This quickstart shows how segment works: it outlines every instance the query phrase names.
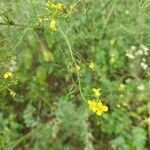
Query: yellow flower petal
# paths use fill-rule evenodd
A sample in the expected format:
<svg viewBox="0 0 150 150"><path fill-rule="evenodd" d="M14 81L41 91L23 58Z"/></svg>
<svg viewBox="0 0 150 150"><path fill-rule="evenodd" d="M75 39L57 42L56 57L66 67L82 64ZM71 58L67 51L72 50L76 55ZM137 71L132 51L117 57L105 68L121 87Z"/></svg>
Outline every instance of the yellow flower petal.
<svg viewBox="0 0 150 150"><path fill-rule="evenodd" d="M95 106L93 106L92 109L93 112L95 112L99 109Z"/></svg>
<svg viewBox="0 0 150 150"><path fill-rule="evenodd" d="M95 66L93 62L91 62L88 67L93 70Z"/></svg>
<svg viewBox="0 0 150 150"><path fill-rule="evenodd" d="M63 7L62 3L59 3L54 6L56 11L58 11L58 12L62 10L62 5Z"/></svg>
<svg viewBox="0 0 150 150"><path fill-rule="evenodd" d="M99 89L93 88L92 91L93 91L95 96L97 97L101 95L100 90L102 89L98 88Z"/></svg>
<svg viewBox="0 0 150 150"><path fill-rule="evenodd" d="M123 91L125 88L125 86L122 82L119 86L118 90L121 91Z"/></svg>
<svg viewBox="0 0 150 150"><path fill-rule="evenodd" d="M92 104L92 100L88 100L87 102L90 106Z"/></svg>
<svg viewBox="0 0 150 150"><path fill-rule="evenodd" d="M108 107L104 105L103 105L102 109L105 113L106 112L108 111Z"/></svg>
<svg viewBox="0 0 150 150"><path fill-rule="evenodd" d="M108 107L104 105L98 100L88 100L88 102L87 102L90 110L94 112L99 116L103 114L101 113L108 111Z"/></svg>
<svg viewBox="0 0 150 150"><path fill-rule="evenodd" d="M100 102L97 103L98 107L101 107L103 104Z"/></svg>
<svg viewBox="0 0 150 150"><path fill-rule="evenodd" d="M76 65L77 72L78 71L81 69L80 66Z"/></svg>
<svg viewBox="0 0 150 150"><path fill-rule="evenodd" d="M11 78L13 76L12 72L8 72L4 73L4 77L3 75L4 79Z"/></svg>
<svg viewBox="0 0 150 150"><path fill-rule="evenodd" d="M55 20L51 20L49 27L51 29L54 31L57 31L56 22Z"/></svg>
<svg viewBox="0 0 150 150"><path fill-rule="evenodd" d="M100 110L99 110L95 113L99 116L103 115L102 114L102 111Z"/></svg>
<svg viewBox="0 0 150 150"><path fill-rule="evenodd" d="M9 77L12 77L12 73L10 72L8 72Z"/></svg>
<svg viewBox="0 0 150 150"><path fill-rule="evenodd" d="M7 79L9 77L8 74L4 74L4 78Z"/></svg>

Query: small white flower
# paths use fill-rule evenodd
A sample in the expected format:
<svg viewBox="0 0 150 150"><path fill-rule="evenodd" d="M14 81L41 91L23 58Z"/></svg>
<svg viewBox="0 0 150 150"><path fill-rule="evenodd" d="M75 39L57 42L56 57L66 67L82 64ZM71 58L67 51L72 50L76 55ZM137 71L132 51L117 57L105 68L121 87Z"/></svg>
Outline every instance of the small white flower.
<svg viewBox="0 0 150 150"><path fill-rule="evenodd" d="M127 53L126 56L130 59L134 59L135 58L134 55Z"/></svg>
<svg viewBox="0 0 150 150"><path fill-rule="evenodd" d="M127 83L131 82L131 79L129 78L124 81Z"/></svg>
<svg viewBox="0 0 150 150"><path fill-rule="evenodd" d="M13 67L9 67L9 71L14 72L18 69L17 68L16 66L11 66Z"/></svg>
<svg viewBox="0 0 150 150"><path fill-rule="evenodd" d="M141 91L144 91L145 88L143 84L140 85L136 88Z"/></svg>
<svg viewBox="0 0 150 150"><path fill-rule="evenodd" d="M145 70L149 67L148 66L146 63L142 62L140 63L142 64L140 64L143 69Z"/></svg>
<svg viewBox="0 0 150 150"><path fill-rule="evenodd" d="M12 59L11 61L10 59L10 64L12 65L16 65L16 61Z"/></svg>
<svg viewBox="0 0 150 150"><path fill-rule="evenodd" d="M141 55L143 55L143 51L142 50L138 50L135 54L136 56Z"/></svg>
<svg viewBox="0 0 150 150"><path fill-rule="evenodd" d="M144 58L141 59L143 60L141 61L146 62L146 59Z"/></svg>
<svg viewBox="0 0 150 150"><path fill-rule="evenodd" d="M150 49L148 48L142 44L140 46L144 51L148 51Z"/></svg>
<svg viewBox="0 0 150 150"><path fill-rule="evenodd" d="M144 55L148 56L146 55L148 55L148 51L144 51Z"/></svg>

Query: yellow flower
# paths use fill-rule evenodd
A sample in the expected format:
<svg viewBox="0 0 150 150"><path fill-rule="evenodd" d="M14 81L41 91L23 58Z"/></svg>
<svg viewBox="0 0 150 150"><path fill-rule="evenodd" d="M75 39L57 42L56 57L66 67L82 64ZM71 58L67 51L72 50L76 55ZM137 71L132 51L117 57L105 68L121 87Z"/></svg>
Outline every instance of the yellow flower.
<svg viewBox="0 0 150 150"><path fill-rule="evenodd" d="M103 104L102 109L105 113L106 112L108 111L108 107L104 105Z"/></svg>
<svg viewBox="0 0 150 150"><path fill-rule="evenodd" d="M91 62L88 67L93 70L95 66L93 62Z"/></svg>
<svg viewBox="0 0 150 150"><path fill-rule="evenodd" d="M117 107L120 108L122 106L119 104L117 104Z"/></svg>
<svg viewBox="0 0 150 150"><path fill-rule="evenodd" d="M80 66L76 65L77 72L78 71L81 69Z"/></svg>
<svg viewBox="0 0 150 150"><path fill-rule="evenodd" d="M89 100L87 102L90 106L91 104L92 106L93 100Z"/></svg>
<svg viewBox="0 0 150 150"><path fill-rule="evenodd" d="M16 96L16 93L15 92L11 90L10 93L11 96L14 97Z"/></svg>
<svg viewBox="0 0 150 150"><path fill-rule="evenodd" d="M62 3L57 3L54 7L57 12L61 11L62 9L62 5L63 7Z"/></svg>
<svg viewBox="0 0 150 150"><path fill-rule="evenodd" d="M121 91L123 91L125 88L125 86L122 82L119 86L118 90Z"/></svg>
<svg viewBox="0 0 150 150"><path fill-rule="evenodd" d="M8 72L4 73L4 77L3 75L4 79L11 78L13 76L12 72Z"/></svg>
<svg viewBox="0 0 150 150"><path fill-rule="evenodd" d="M92 91L93 91L95 96L97 97L101 95L100 90L102 89L98 88L99 89L93 88Z"/></svg>
<svg viewBox="0 0 150 150"><path fill-rule="evenodd" d="M114 64L116 60L114 57L111 57L110 61L112 65L113 64Z"/></svg>
<svg viewBox="0 0 150 150"><path fill-rule="evenodd" d="M98 111L97 110L97 105L96 101L90 100L88 100L89 109L94 112Z"/></svg>
<svg viewBox="0 0 150 150"><path fill-rule="evenodd" d="M90 110L95 113L99 116L101 116L103 112L107 112L108 111L108 107L104 105L98 100L88 100L88 102L87 102L89 107L89 111Z"/></svg>
<svg viewBox="0 0 150 150"><path fill-rule="evenodd" d="M101 116L103 112L100 110L99 110L95 113L99 116Z"/></svg>
<svg viewBox="0 0 150 150"><path fill-rule="evenodd" d="M129 10L125 10L125 15L129 15L130 14Z"/></svg>
<svg viewBox="0 0 150 150"><path fill-rule="evenodd" d="M112 47L115 43L115 40L113 38L110 42L110 44Z"/></svg>
<svg viewBox="0 0 150 150"><path fill-rule="evenodd" d="M103 104L99 101L97 104L99 108L103 106Z"/></svg>
<svg viewBox="0 0 150 150"><path fill-rule="evenodd" d="M57 31L56 22L55 20L51 20L50 25L49 24L50 29L54 30L52 31Z"/></svg>

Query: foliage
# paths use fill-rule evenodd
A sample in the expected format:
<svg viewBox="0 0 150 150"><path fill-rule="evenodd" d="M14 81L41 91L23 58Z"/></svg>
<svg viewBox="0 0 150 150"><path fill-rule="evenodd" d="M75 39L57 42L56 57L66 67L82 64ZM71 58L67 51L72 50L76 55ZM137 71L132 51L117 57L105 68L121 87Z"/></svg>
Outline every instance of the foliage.
<svg viewBox="0 0 150 150"><path fill-rule="evenodd" d="M23 1L17 0L1 0L0 3L0 100L0 149L5 150L22 150L26 149L37 150L84 150L114 149L117 150L147 150L150 146L150 104L149 100L150 80L150 72L149 67L150 61L149 48L150 30L149 21L150 12L148 11L149 5L149 1L130 0L126 1L114 0L62 0L58 1L54 0L43 1L37 0L27 0Z"/></svg>

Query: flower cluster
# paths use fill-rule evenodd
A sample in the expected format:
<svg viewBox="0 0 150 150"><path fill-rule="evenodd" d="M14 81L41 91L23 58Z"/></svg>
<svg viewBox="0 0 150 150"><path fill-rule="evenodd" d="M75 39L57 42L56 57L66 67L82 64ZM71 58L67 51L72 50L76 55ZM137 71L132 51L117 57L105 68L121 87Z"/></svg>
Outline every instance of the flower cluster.
<svg viewBox="0 0 150 150"><path fill-rule="evenodd" d="M14 79L11 77L13 77L13 73L9 71L8 71L4 73L3 76L4 79ZM12 90L8 88L10 87L6 87L9 89L9 94L13 97L17 96L16 95L16 93ZM13 80L10 82L16 84L16 82L17 81ZM10 80L8 80L8 81L9 81Z"/></svg>
<svg viewBox="0 0 150 150"><path fill-rule="evenodd" d="M146 61L146 56L148 56L149 52L149 50L146 46L142 45L141 44L138 50L135 46L131 46L131 47L126 54L127 57L131 60L140 60L140 65L139 66L144 70L146 70L148 67L148 65Z"/></svg>
<svg viewBox="0 0 150 150"><path fill-rule="evenodd" d="M102 112L107 112L108 111L108 107L106 105L102 104L103 103L98 100L88 100L88 103L87 101L90 111L91 109L91 111L96 113L96 115L100 116L104 113Z"/></svg>
<svg viewBox="0 0 150 150"><path fill-rule="evenodd" d="M6 72L6 74L5 72L3 76L5 80L6 79L7 79L12 77L13 75L13 73L11 72Z"/></svg>
<svg viewBox="0 0 150 150"><path fill-rule="evenodd" d="M54 31L57 31L56 22L55 20L51 20L49 27L51 29Z"/></svg>
<svg viewBox="0 0 150 150"><path fill-rule="evenodd" d="M54 5L55 10L58 12L62 10L62 6L64 6L60 3L56 3L58 4Z"/></svg>
<svg viewBox="0 0 150 150"><path fill-rule="evenodd" d="M87 66L92 70L93 70L95 66L96 65L92 62Z"/></svg>
<svg viewBox="0 0 150 150"><path fill-rule="evenodd" d="M46 9L49 15L53 14L57 14L61 11L63 7L62 3L53 4L50 0L48 0L45 5L45 9ZM52 16L51 22L50 20L49 28L53 31L57 31L57 27L56 18L55 20ZM57 16L58 15L51 15L53 16Z"/></svg>
<svg viewBox="0 0 150 150"><path fill-rule="evenodd" d="M10 90L10 94L13 98L14 96L15 98L16 94L14 91Z"/></svg>
<svg viewBox="0 0 150 150"><path fill-rule="evenodd" d="M48 0L45 5L46 10L49 12L52 10L56 12L57 12L61 11L63 6L62 3L53 4L50 0Z"/></svg>
<svg viewBox="0 0 150 150"><path fill-rule="evenodd" d="M119 91L123 91L125 89L125 85L122 83L121 83L118 88Z"/></svg>

